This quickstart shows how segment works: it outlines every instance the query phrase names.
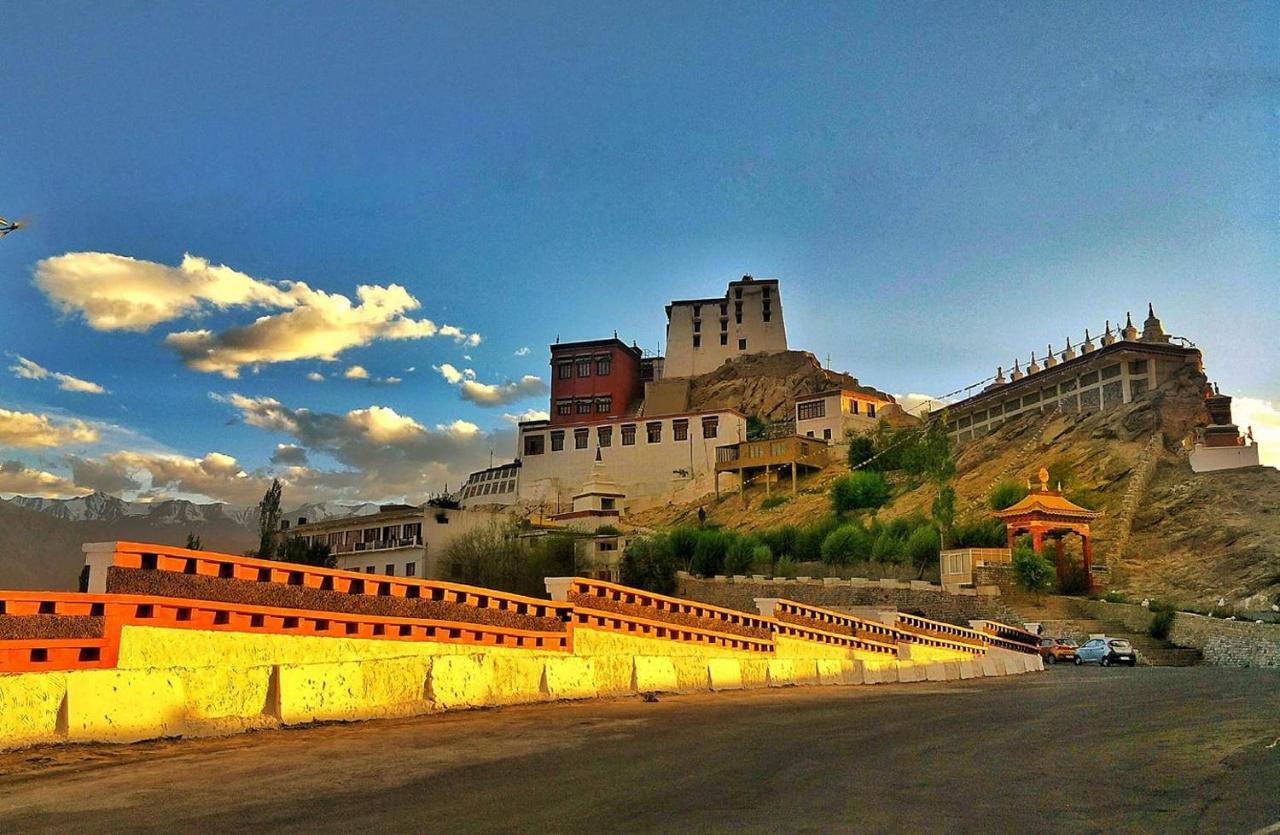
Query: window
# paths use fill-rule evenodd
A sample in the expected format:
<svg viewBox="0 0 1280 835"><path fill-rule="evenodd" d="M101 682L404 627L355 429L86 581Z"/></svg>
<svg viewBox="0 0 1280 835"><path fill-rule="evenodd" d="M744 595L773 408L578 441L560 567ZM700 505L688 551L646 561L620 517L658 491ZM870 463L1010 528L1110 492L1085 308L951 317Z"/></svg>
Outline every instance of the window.
<svg viewBox="0 0 1280 835"><path fill-rule="evenodd" d="M647 443L652 444L660 443L662 426L661 422L651 422L646 424Z"/></svg>
<svg viewBox="0 0 1280 835"><path fill-rule="evenodd" d="M698 319L700 317L701 309L701 305L695 304L693 307L693 315L694 319Z"/></svg>
<svg viewBox="0 0 1280 835"><path fill-rule="evenodd" d="M762 297L767 300L771 298L771 289L768 285L762 288Z"/></svg>
<svg viewBox="0 0 1280 835"><path fill-rule="evenodd" d="M825 417L825 400L817 400L797 404L797 420L810 420Z"/></svg>
<svg viewBox="0 0 1280 835"><path fill-rule="evenodd" d="M701 342L700 335L695 334L693 337L692 342L694 348L700 348Z"/></svg>
<svg viewBox="0 0 1280 835"><path fill-rule="evenodd" d="M702 432L703 438L716 438L718 433L718 418L712 417L708 418L704 418L702 422Z"/></svg>
<svg viewBox="0 0 1280 835"><path fill-rule="evenodd" d="M824 432L823 436L825 440L830 440L832 437L832 432L830 428L827 428L822 431Z"/></svg>
<svg viewBox="0 0 1280 835"><path fill-rule="evenodd" d="M719 306L719 313L722 318L727 318L727 302L722 302ZM722 327L727 323L722 323Z"/></svg>
<svg viewBox="0 0 1280 835"><path fill-rule="evenodd" d="M725 346L727 345L728 337L727 333L720 333L720 345Z"/></svg>
<svg viewBox="0 0 1280 835"><path fill-rule="evenodd" d="M608 376L611 372L611 357L607 356L600 356L596 358L596 374L599 376Z"/></svg>
<svg viewBox="0 0 1280 835"><path fill-rule="evenodd" d="M693 329L695 333L699 333L701 323L699 319L695 319L693 323Z"/></svg>
<svg viewBox="0 0 1280 835"><path fill-rule="evenodd" d="M564 431L553 431L551 434L551 451L562 451L564 447L564 439L565 435Z"/></svg>
<svg viewBox="0 0 1280 835"><path fill-rule="evenodd" d="M876 404L872 403L867 403L867 413L868 417L872 418L876 418Z"/></svg>
<svg viewBox="0 0 1280 835"><path fill-rule="evenodd" d="M590 414L592 410L592 401L588 400L580 400L576 402L576 410L577 414Z"/></svg>
<svg viewBox="0 0 1280 835"><path fill-rule="evenodd" d="M738 341L738 349L741 351L745 351L747 348L747 340L744 338L740 338Z"/></svg>
<svg viewBox="0 0 1280 835"><path fill-rule="evenodd" d="M577 367L577 377L587 377L591 375L592 362L590 358L579 358L576 363Z"/></svg>
<svg viewBox="0 0 1280 835"><path fill-rule="evenodd" d="M545 437L542 435L525 436L524 451L524 455L536 455L543 454L544 450Z"/></svg>
<svg viewBox="0 0 1280 835"><path fill-rule="evenodd" d="M602 497L601 502L601 510L616 510L616 500L611 497Z"/></svg>
<svg viewBox="0 0 1280 835"><path fill-rule="evenodd" d="M735 316L736 324L742 324L742 304L740 301L735 303Z"/></svg>
<svg viewBox="0 0 1280 835"><path fill-rule="evenodd" d="M612 405L611 397L604 397L596 399L596 413L607 414L611 411Z"/></svg>
<svg viewBox="0 0 1280 835"><path fill-rule="evenodd" d="M575 444L575 449L585 449L588 447L589 435L589 430L585 428L575 430L574 436Z"/></svg>
<svg viewBox="0 0 1280 835"><path fill-rule="evenodd" d="M416 577L416 562L407 562L405 568L405 577Z"/></svg>
<svg viewBox="0 0 1280 835"><path fill-rule="evenodd" d="M394 573L394 568L395 568L393 564L387 564L385 567L385 574L388 576L394 576L395 572Z"/></svg>
<svg viewBox="0 0 1280 835"><path fill-rule="evenodd" d="M769 307L766 305L763 310L762 318L766 323L771 321L771 313Z"/></svg>
<svg viewBox="0 0 1280 835"><path fill-rule="evenodd" d="M1147 372L1147 360L1135 360L1129 362L1129 374L1137 376L1145 375Z"/></svg>
<svg viewBox="0 0 1280 835"><path fill-rule="evenodd" d="M806 436L811 438L815 436L815 432L811 430L806 432Z"/></svg>
<svg viewBox="0 0 1280 835"><path fill-rule="evenodd" d="M568 379L572 377L572 363L568 362L559 362L557 366L559 379Z"/></svg>
<svg viewBox="0 0 1280 835"><path fill-rule="evenodd" d="M598 428L598 447L611 447L612 427L605 426Z"/></svg>
<svg viewBox="0 0 1280 835"><path fill-rule="evenodd" d="M636 429L635 424L628 424L621 427L621 441L623 446L635 445Z"/></svg>
<svg viewBox="0 0 1280 835"><path fill-rule="evenodd" d="M735 290L735 298L740 300L742 297L743 291L741 287L737 287Z"/></svg>
<svg viewBox="0 0 1280 835"><path fill-rule="evenodd" d="M572 401L566 400L561 400L556 402L556 411L558 415L570 415L572 412Z"/></svg>
<svg viewBox="0 0 1280 835"><path fill-rule="evenodd" d="M366 569L366 573L370 574L374 574L375 572L375 567L373 566L367 566Z"/></svg>
<svg viewBox="0 0 1280 835"><path fill-rule="evenodd" d="M855 399L849 399L849 413L855 415L859 414L859 401Z"/></svg>
<svg viewBox="0 0 1280 835"><path fill-rule="evenodd" d="M675 420L673 423L673 439L676 441L684 441L688 440L688 420Z"/></svg>

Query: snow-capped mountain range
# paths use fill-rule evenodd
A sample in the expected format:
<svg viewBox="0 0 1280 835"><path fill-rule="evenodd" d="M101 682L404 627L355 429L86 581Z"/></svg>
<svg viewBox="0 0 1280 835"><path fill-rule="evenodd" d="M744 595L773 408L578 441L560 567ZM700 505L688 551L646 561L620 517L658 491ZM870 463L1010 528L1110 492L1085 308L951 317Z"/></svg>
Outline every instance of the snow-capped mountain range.
<svg viewBox="0 0 1280 835"><path fill-rule="evenodd" d="M28 509L65 521L115 521L128 518L142 518L155 523L179 525L227 521L249 528L256 528L258 523L257 506L239 506L220 503L198 504L185 500L167 500L151 502L130 501L99 491L86 496L68 499L17 496L0 502ZM334 502L304 504L284 512L283 517L295 522L300 516L311 522L350 516L367 515L378 511L376 503L345 505Z"/></svg>

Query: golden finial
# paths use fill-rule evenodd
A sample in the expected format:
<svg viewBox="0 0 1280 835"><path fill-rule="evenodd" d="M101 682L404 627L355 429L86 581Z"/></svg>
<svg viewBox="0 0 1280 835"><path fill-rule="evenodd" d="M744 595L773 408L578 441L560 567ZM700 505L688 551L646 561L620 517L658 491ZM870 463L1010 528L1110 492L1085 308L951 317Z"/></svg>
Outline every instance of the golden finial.
<svg viewBox="0 0 1280 835"><path fill-rule="evenodd" d="M1041 491L1043 492L1048 490L1049 471L1043 467L1039 471L1038 476L1041 483Z"/></svg>

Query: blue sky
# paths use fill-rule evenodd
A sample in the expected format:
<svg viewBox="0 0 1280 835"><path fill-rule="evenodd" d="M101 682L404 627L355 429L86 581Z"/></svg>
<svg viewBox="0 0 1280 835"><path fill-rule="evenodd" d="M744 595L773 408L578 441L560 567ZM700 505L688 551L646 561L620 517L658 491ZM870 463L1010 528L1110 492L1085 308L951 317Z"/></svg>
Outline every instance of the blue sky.
<svg viewBox="0 0 1280 835"><path fill-rule="evenodd" d="M8 83L0 97L0 215L28 218L30 226L0 241L2 370L28 358L49 374L0 374L0 411L48 420L53 433L43 445L0 431L3 493L108 486L124 492L246 498L270 472L278 443L305 449L276 455L294 463L298 495L383 498L438 488L476 464L512 454L508 415L546 406L530 376L546 377L546 343L612 333L658 349L666 299L713 294L741 273L780 278L790 340L883 390L940 394L985 377L1001 365L1155 302L1166 327L1203 347L1210 376L1274 420L1280 380L1274 335L1280 322L1280 8L1274 4L647 4L641 8L604 4L218 3L10 4L0 36ZM420 306L394 314L480 335L479 345L444 335L385 339L386 329L325 361L313 358L243 364L236 379L185 363L170 334L209 331L211 339L306 303L188 304L143 327L92 327L80 303L104 285L90 272L61 297L32 281L38 263L91 251L177 268L187 253L272 289L286 279L355 300L357 285L402 286ZM108 393L63 390L54 372L93 382ZM465 383L499 387L466 400ZM465 376L453 384L433 368L447 365ZM371 379L341 376L357 364ZM61 432L81 419L90 433Z"/></svg>

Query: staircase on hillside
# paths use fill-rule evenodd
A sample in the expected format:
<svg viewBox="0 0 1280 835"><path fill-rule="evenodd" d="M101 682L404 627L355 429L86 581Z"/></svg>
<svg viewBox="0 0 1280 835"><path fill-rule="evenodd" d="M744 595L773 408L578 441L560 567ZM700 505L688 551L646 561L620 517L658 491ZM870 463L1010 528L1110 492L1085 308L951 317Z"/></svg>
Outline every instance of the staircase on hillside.
<svg viewBox="0 0 1280 835"><path fill-rule="evenodd" d="M1046 636L1071 638L1081 644L1093 634L1128 640L1136 650L1140 665L1174 667L1193 666L1202 662L1202 654L1196 649L1178 647L1167 641L1154 638L1143 632L1134 632L1121 623L1093 618L1080 610L1075 599L1061 596L1045 596L1039 604L1017 605L1016 609L1026 622L1042 623L1042 634Z"/></svg>
<svg viewBox="0 0 1280 835"><path fill-rule="evenodd" d="M1123 558L1130 538L1133 519L1149 484L1163 447L1163 433L1157 430L1144 447L1134 467L1124 494L1116 524L1114 541L1110 548L1108 563L1112 566L1118 565Z"/></svg>
<svg viewBox="0 0 1280 835"><path fill-rule="evenodd" d="M1010 474L1022 468L1034 449L1039 446L1044 429L1052 419L1062 412L1062 405L1060 400L1057 405L1047 413L1011 458L1009 464L998 472L983 489L977 493L973 500L966 504L957 515L957 519L966 517L985 504L990 491Z"/></svg>

